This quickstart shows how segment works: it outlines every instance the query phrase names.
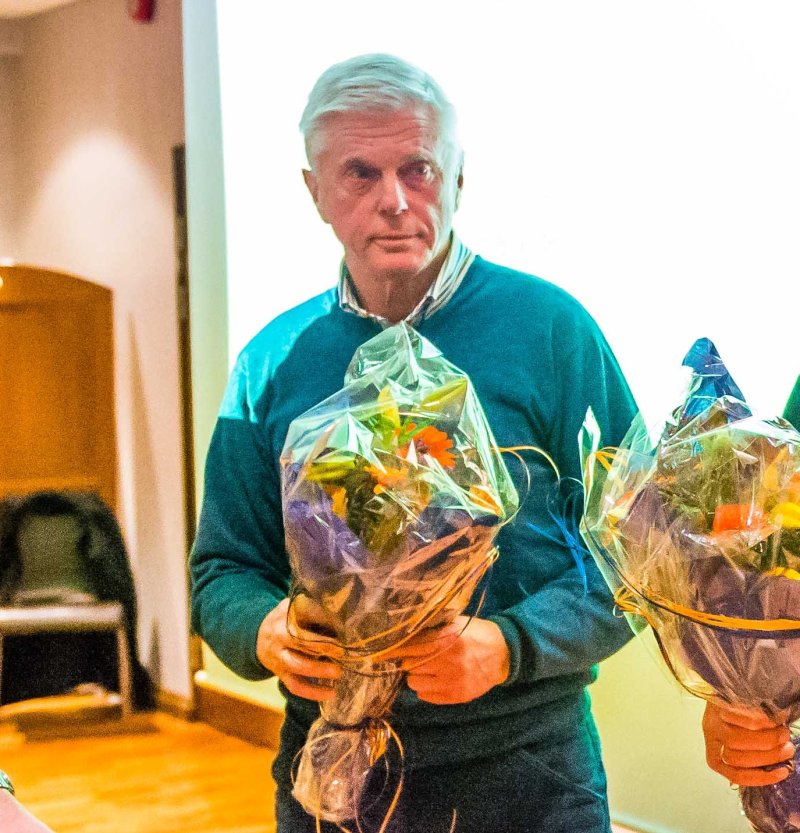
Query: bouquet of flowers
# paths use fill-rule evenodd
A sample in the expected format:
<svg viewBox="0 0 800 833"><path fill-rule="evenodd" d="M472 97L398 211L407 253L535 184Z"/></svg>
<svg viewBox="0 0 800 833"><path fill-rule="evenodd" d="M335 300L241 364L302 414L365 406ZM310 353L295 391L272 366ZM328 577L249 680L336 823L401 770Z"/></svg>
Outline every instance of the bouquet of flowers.
<svg viewBox="0 0 800 833"><path fill-rule="evenodd" d="M493 540L502 523L517 509L517 496L468 377L444 359L434 346L403 323L387 329L358 349L348 369L343 389L294 420L289 429L281 460L283 509L286 541L294 577L294 598L304 593L324 611L323 633L343 649L343 673L336 685L334 698L321 704L321 716L312 726L299 763L293 794L308 812L320 819L340 823L357 817L359 800L371 767L381 758L394 735L387 717L403 677L387 653L424 629L449 623L465 609L479 581L496 556ZM297 624L290 605L289 627Z"/></svg>
<svg viewBox="0 0 800 833"><path fill-rule="evenodd" d="M800 719L800 435L783 419L760 420L753 416L711 342L700 338L683 361L694 372L685 400L669 419L658 441L653 443L639 415L618 449L601 449L597 430L589 414L583 432L585 511L582 535L635 632L649 623L671 673L691 694L720 703L760 709L775 721L788 724ZM800 773L770 787L742 788L740 795L747 818L756 833L792 833L800 830Z"/></svg>

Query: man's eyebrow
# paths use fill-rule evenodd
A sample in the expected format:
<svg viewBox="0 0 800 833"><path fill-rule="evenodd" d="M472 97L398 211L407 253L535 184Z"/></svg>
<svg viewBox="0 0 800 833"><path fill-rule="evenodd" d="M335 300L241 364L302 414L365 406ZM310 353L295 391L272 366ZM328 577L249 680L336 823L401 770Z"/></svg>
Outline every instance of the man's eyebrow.
<svg viewBox="0 0 800 833"><path fill-rule="evenodd" d="M410 154L401 161L401 167L411 164L422 162L426 163L437 169L442 168L442 162L437 156L437 155L429 151L421 150Z"/></svg>
<svg viewBox="0 0 800 833"><path fill-rule="evenodd" d="M435 153L424 150L420 150L408 154L400 160L400 166L418 162L426 162L439 167L440 162ZM341 164L341 169L346 169L356 167L372 170L379 170L379 167L363 158L354 155L343 160Z"/></svg>
<svg viewBox="0 0 800 833"><path fill-rule="evenodd" d="M360 157L347 157L342 163L341 168L345 169L357 167L369 170L377 170L376 166Z"/></svg>

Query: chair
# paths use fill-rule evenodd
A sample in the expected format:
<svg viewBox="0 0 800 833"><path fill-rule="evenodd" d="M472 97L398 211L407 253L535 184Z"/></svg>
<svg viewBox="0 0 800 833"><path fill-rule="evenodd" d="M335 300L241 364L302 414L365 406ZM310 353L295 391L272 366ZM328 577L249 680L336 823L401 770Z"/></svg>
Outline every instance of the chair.
<svg viewBox="0 0 800 833"><path fill-rule="evenodd" d="M42 605L0 608L0 703L4 702L2 696L3 645L6 637L61 633L82 633L110 631L116 635L119 671L119 689L121 700L121 717L127 718L133 712L132 678L124 611L119 603L83 603L78 605Z"/></svg>
<svg viewBox="0 0 800 833"><path fill-rule="evenodd" d="M152 687L148 676L137 660L135 650L135 593L124 543L113 514L96 494L42 492L5 501L0 513L0 704L63 694L82 683L98 683L108 689L119 688L122 716L127 717L135 707L152 706Z"/></svg>

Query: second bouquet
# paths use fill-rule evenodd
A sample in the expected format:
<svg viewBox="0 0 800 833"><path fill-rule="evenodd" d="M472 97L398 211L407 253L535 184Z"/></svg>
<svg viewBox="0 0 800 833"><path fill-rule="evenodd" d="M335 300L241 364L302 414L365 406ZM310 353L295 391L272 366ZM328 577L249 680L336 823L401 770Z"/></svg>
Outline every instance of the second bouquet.
<svg viewBox="0 0 800 833"><path fill-rule="evenodd" d="M356 351L340 391L299 417L290 426L281 460L283 512L287 546L294 577L294 600L305 595L323 612L322 635L342 648L343 673L336 685L335 697L321 705L321 717L312 725L299 764L293 795L317 819L340 823L357 818L359 802L370 769L383 755L393 735L388 717L403 676L387 654L425 629L449 623L465 609L479 581L497 555L493 541L502 524L517 510L518 497L468 377L442 357L433 345L404 323L385 330ZM290 610L290 627L294 622L294 603Z"/></svg>
<svg viewBox="0 0 800 833"><path fill-rule="evenodd" d="M582 533L620 606L637 632L650 623L662 655L674 677L689 693L721 705L762 711L776 724L800 720L800 436L787 421L754 417L711 341L699 338L683 361L693 375L684 399L668 420L657 440L651 437L640 414L618 449L599 449L600 437L588 418L584 432L586 505ZM742 787L740 801L753 831L757 833L800 833L800 773L770 787ZM800 740L795 736L796 760L800 762Z"/></svg>

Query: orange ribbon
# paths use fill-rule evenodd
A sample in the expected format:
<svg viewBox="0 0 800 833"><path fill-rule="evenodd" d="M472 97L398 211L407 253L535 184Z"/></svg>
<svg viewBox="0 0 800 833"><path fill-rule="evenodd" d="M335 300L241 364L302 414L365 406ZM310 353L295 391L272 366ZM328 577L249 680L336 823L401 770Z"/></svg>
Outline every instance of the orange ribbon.
<svg viewBox="0 0 800 833"><path fill-rule="evenodd" d="M652 613L642 608L636 601L636 596L662 609L694 622L711 627L732 630L745 630L762 632L781 631L800 631L800 620L782 618L766 620L755 620L710 613L696 610L669 600L648 588L637 588L631 585L620 587L614 595L615 602L621 610L642 616L655 629Z"/></svg>

